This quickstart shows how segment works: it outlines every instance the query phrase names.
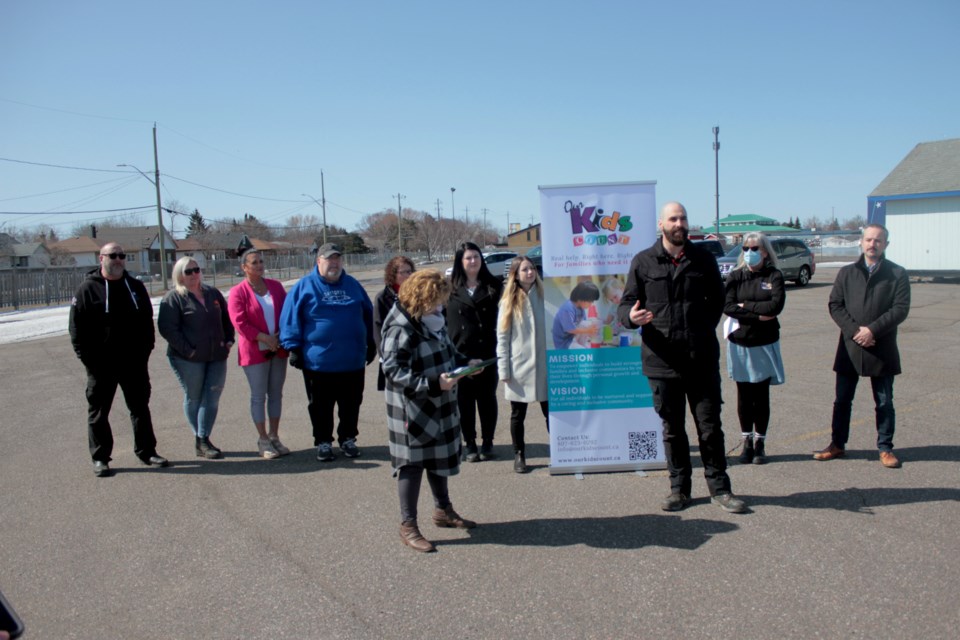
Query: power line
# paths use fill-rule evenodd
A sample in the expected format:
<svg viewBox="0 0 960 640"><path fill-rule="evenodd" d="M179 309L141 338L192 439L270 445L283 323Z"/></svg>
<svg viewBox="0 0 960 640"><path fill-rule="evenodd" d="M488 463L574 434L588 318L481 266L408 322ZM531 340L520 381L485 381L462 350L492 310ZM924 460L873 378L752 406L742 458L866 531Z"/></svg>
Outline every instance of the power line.
<svg viewBox="0 0 960 640"><path fill-rule="evenodd" d="M234 192L205 185L194 182L168 174L160 174L168 179L172 179L202 188L231 195L253 199L279 202L298 203L304 202L300 200L274 198L250 195Z"/></svg>
<svg viewBox="0 0 960 640"><path fill-rule="evenodd" d="M315 172L315 169L307 169L296 167L287 167L258 162L226 151L205 143L173 129L165 125L158 124L159 127L184 138L194 143L219 153L254 165L284 170L297 171L304 171Z"/></svg>
<svg viewBox="0 0 960 640"><path fill-rule="evenodd" d="M153 121L148 121L110 116L105 116L93 114L89 114L38 105L23 102L0 97L0 101L11 103L38 109L51 111L73 115L91 118L129 122L151 124Z"/></svg>
<svg viewBox="0 0 960 640"><path fill-rule="evenodd" d="M109 180L73 187L52 191L8 198L0 199L0 202L5 202L15 200L26 199L50 195L92 187L122 180L127 180L127 178L122 177L118 178L113 178Z"/></svg>
<svg viewBox="0 0 960 640"><path fill-rule="evenodd" d="M108 213L129 212L147 209L154 209L156 205L144 205L146 206L128 207L117 209L92 210L78 211L54 212L49 211L41 212L27 212L5 211L0 211L0 215L73 215L97 213Z"/></svg>

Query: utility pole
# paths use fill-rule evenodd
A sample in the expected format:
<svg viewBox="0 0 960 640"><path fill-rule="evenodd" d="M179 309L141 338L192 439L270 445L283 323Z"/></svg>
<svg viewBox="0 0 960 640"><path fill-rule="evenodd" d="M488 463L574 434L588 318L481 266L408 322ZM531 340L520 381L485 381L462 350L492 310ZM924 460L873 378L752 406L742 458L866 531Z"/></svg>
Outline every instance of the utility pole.
<svg viewBox="0 0 960 640"><path fill-rule="evenodd" d="M482 210L483 216L483 236L484 244L486 244L486 227L487 229L486 222L487 208L483 208Z"/></svg>
<svg viewBox="0 0 960 640"><path fill-rule="evenodd" d="M398 219L398 254L402 254L403 250L402 241L402 215L401 202L402 194L398 193L396 197L398 202L398 213L397 211Z"/></svg>
<svg viewBox="0 0 960 640"><path fill-rule="evenodd" d="M713 149L715 152L715 229L718 241L720 239L719 220L719 158L718 160L720 146L719 139L718 141L719 127L714 126L712 130L715 139L713 145Z"/></svg>
<svg viewBox="0 0 960 640"><path fill-rule="evenodd" d="M323 219L323 241L325 245L327 242L327 225L325 203L325 192L324 177L323 170L321 170L321 203Z"/></svg>
<svg viewBox="0 0 960 640"><path fill-rule="evenodd" d="M154 122L153 131L153 140L155 164L155 181L157 210L161 265L162 283L165 292L168 287L168 283L166 267L165 232L163 225L161 204L160 181L160 177L158 161L158 154L156 124Z"/></svg>
<svg viewBox="0 0 960 640"><path fill-rule="evenodd" d="M440 200L439 197L436 201L437 218L439 223L439 221L443 218L441 218Z"/></svg>
<svg viewBox="0 0 960 640"><path fill-rule="evenodd" d="M455 187L451 187L450 189L451 195L451 220L455 220L455 210L454 197Z"/></svg>
<svg viewBox="0 0 960 640"><path fill-rule="evenodd" d="M465 206L464 224L467 225L469 224L468 213L469 209L468 206Z"/></svg>

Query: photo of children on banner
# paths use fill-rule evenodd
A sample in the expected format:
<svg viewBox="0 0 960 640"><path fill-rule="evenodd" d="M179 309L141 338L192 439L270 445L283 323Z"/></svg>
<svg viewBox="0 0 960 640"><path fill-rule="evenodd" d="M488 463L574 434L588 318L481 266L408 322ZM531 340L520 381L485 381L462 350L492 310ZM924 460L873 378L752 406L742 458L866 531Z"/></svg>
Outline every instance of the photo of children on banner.
<svg viewBox="0 0 960 640"><path fill-rule="evenodd" d="M556 308L552 323L553 344L555 349L572 349L629 346L634 346L636 332L625 330L617 318L616 310L624 289L623 276L580 276L576 278L561 277L544 279L548 315L551 307Z"/></svg>

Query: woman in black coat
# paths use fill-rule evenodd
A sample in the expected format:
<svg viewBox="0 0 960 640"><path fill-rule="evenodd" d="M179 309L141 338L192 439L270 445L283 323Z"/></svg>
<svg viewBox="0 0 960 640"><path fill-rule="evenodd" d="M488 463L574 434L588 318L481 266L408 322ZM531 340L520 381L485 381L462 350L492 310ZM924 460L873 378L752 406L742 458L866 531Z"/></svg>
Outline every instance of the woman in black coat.
<svg viewBox="0 0 960 640"><path fill-rule="evenodd" d="M765 464L765 441L770 415L769 386L784 384L785 378L779 343L780 327L777 317L783 310L785 303L784 279L777 267L776 256L769 239L763 233L749 233L745 236L736 269L729 274L725 284L725 301L724 312L730 318L724 325L724 333L727 338L727 368L731 378L736 381L738 392L738 413L744 447L739 458L740 463Z"/></svg>
<svg viewBox="0 0 960 640"><path fill-rule="evenodd" d="M374 338L377 346L380 362L378 366L378 377L377 390L382 392L385 388L385 379L382 364L383 359L382 342L382 330L384 321L397 299L398 292L401 285L415 270L415 266L411 259L405 256L395 256L386 264L384 276L385 288L375 297L373 314L374 328Z"/></svg>
<svg viewBox="0 0 960 640"><path fill-rule="evenodd" d="M456 253L451 278L453 292L447 304L446 315L447 326L450 337L459 352L471 359L485 360L496 357L496 326L502 286L488 269L479 247L470 241L460 245ZM498 381L497 368L491 366L461 382L458 393L461 427L465 445L464 457L467 462L494 459L493 443L498 411L496 392ZM481 447L477 448L476 415L480 413Z"/></svg>

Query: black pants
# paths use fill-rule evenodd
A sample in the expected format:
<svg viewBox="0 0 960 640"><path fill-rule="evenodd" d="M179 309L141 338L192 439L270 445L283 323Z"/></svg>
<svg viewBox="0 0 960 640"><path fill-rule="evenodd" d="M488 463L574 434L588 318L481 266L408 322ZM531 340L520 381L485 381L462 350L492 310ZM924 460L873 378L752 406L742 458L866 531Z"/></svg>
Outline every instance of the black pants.
<svg viewBox="0 0 960 640"><path fill-rule="evenodd" d="M398 470L398 490L400 502L401 522L416 522L418 514L418 501L424 468L412 465L405 465ZM451 504L449 499L447 477L438 475L427 470L427 478L433 495L435 507L442 509Z"/></svg>
<svg viewBox="0 0 960 640"><path fill-rule="evenodd" d="M362 401L364 386L364 370L341 372L322 372L306 369L302 370L308 402L308 411L312 425L315 446L324 443L332 443L334 427L334 408L336 404L339 421L337 429L338 441L341 444L349 439L355 439L358 434L359 409Z"/></svg>
<svg viewBox="0 0 960 640"><path fill-rule="evenodd" d="M88 441L92 460L110 462L114 443L109 416L118 386L122 389L125 402L129 411L134 435L134 454L143 461L156 454L156 441L149 406L151 388L147 366L147 361L131 363L118 359L105 366L87 367L87 379L86 396L88 403Z"/></svg>
<svg viewBox="0 0 960 640"><path fill-rule="evenodd" d="M770 414L769 392L770 388L770 378L759 383L737 382L738 395L737 410L742 433L751 433L755 431L758 435L766 436Z"/></svg>
<svg viewBox="0 0 960 640"><path fill-rule="evenodd" d="M468 445L475 445L477 439L476 420L478 412L481 426L481 436L483 444L493 444L498 411L498 403L496 394L498 382L498 375L495 367L488 367L476 375L464 377L457 384L457 395L463 438Z"/></svg>
<svg viewBox="0 0 960 640"><path fill-rule="evenodd" d="M521 453L525 455L525 428L524 423L528 407L528 403L511 401L511 407L510 428L513 447L515 453ZM548 401L538 402L544 417L547 421L547 430L549 433L549 418Z"/></svg>
<svg viewBox="0 0 960 640"><path fill-rule="evenodd" d="M720 379L719 370L694 375L689 375L682 379L649 379L653 395L654 407L662 421L664 446L667 460L672 492L690 495L692 471L689 442L685 428L685 401L689 403L698 434L699 448L706 481L711 495L732 492L727 469L720 415L721 407Z"/></svg>

